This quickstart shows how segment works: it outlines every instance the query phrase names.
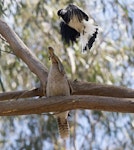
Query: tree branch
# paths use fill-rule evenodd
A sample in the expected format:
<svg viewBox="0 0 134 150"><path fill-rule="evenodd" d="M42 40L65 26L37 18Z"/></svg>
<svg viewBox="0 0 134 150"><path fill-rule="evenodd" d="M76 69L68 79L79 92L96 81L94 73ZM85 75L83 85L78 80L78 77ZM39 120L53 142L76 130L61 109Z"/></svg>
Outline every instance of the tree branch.
<svg viewBox="0 0 134 150"><path fill-rule="evenodd" d="M44 95L42 90L39 88L35 88L37 89L28 90L16 91L8 92L0 93L0 101L9 100L15 99L26 98L38 96L43 96Z"/></svg>
<svg viewBox="0 0 134 150"><path fill-rule="evenodd" d="M78 81L70 82L72 86L73 90L72 96L73 95L86 95L103 96L111 97L126 98L134 98L134 90L132 89L127 88L118 86L108 85L101 84L95 83L86 82ZM0 93L0 101L7 100L22 98L27 98L37 96L43 96L43 94L42 90L39 89L41 88L36 88L38 89L28 90L20 91L10 92Z"/></svg>
<svg viewBox="0 0 134 150"><path fill-rule="evenodd" d="M15 55L23 60L28 66L30 70L38 76L40 80L43 87L43 91L45 91L46 82L48 74L47 71L47 69L37 58L23 42L17 35L5 22L0 19L0 33L7 41L10 45Z"/></svg>
<svg viewBox="0 0 134 150"><path fill-rule="evenodd" d="M90 95L103 96L112 97L127 98L134 98L134 90L129 88L119 86L109 85L102 84L89 82L73 81L75 82L71 82L71 84L73 88L74 92L73 91L73 95Z"/></svg>
<svg viewBox="0 0 134 150"><path fill-rule="evenodd" d="M64 96L45 98L41 98L33 100L31 99L27 100L9 101L1 101L0 104L0 116L4 116L21 115L36 114L40 114L46 112L56 112L60 111L60 112L68 110L77 109L88 109L99 110L117 112L121 112L125 113L129 112L130 113L134 113L134 99L122 98L123 99L118 98L106 97L90 96L84 95L86 96L80 95L78 96L74 95L72 96Z"/></svg>

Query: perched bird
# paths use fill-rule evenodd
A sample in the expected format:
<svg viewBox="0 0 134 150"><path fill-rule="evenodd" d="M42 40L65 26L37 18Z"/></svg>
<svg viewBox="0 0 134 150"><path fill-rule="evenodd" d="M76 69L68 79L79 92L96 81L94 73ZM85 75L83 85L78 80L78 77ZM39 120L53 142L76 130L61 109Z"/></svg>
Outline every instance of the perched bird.
<svg viewBox="0 0 134 150"><path fill-rule="evenodd" d="M98 26L92 24L90 20L89 21L89 16L82 10L77 6L73 4L69 4L65 9L61 9L57 11L58 16L60 16L63 20L60 25L62 38L65 42L69 44L71 42L76 42L76 39L80 37L80 41L82 46L82 52L86 51L91 48L97 36L98 32Z"/></svg>
<svg viewBox="0 0 134 150"><path fill-rule="evenodd" d="M49 57L51 60L52 64L49 71L47 82L46 91L46 95L47 97L56 96L69 96L71 91L71 87L68 80L67 79L66 74L64 70L64 68L61 62L58 57L54 54L54 51L52 47L49 47ZM56 112L55 114L55 118L56 116L57 120L59 131L61 138L65 139L65 138L69 137L69 125L67 119L69 111L64 111L66 112Z"/></svg>

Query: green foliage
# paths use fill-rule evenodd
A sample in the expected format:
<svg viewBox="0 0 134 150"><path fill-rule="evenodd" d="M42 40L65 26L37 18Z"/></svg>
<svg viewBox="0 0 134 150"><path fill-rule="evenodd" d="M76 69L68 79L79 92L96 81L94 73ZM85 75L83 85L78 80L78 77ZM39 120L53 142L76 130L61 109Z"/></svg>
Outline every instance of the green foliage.
<svg viewBox="0 0 134 150"><path fill-rule="evenodd" d="M2 16L6 10L7 9L3 7L4 5L4 0L3 0L1 1L0 2L0 16Z"/></svg>
<svg viewBox="0 0 134 150"><path fill-rule="evenodd" d="M69 78L73 80L75 79L92 82L96 82L109 84L122 85L128 87L133 87L134 81L134 47L133 43L134 37L134 17L133 19L134 13L133 8L134 4L133 0L127 1L129 2L118 0L97 0L91 1L81 0L77 0L74 2L88 12L89 14L103 30L100 34L99 37L91 51L89 51L85 54L81 54L81 49L78 43L70 46L63 44L59 31L59 26L60 20L57 15L57 11L73 1L71 0L66 1L52 0L51 1L45 0L25 1L21 0L17 1L6 1L2 0L0 3L0 14L3 18L14 30L37 57L41 61L49 68L50 64L47 52L48 45L54 47L57 54L62 60ZM134 118L132 114L113 113L97 111L78 110L76 111L71 111L70 124L71 137L66 144L59 139L56 122L52 116L44 115L35 115L14 117L0 117L0 149L9 150L25 149L28 150L32 149L35 150L40 149L51 150L55 149L62 150L66 147L69 149L91 150L108 149L121 149L128 150L133 149L134 141L134 121L133 123ZM0 38L0 92L7 91L27 89L31 89L38 84L38 78L32 74L26 65L18 58L13 54L10 47L3 38Z"/></svg>

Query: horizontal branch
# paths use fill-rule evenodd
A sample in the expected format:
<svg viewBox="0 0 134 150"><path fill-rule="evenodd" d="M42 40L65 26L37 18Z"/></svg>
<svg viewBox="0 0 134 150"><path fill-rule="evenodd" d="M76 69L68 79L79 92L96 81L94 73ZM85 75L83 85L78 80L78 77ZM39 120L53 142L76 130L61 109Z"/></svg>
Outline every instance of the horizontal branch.
<svg viewBox="0 0 134 150"><path fill-rule="evenodd" d="M74 81L75 82L71 82L71 84L73 88L73 95L90 95L103 96L112 97L127 98L134 98L134 89L132 89L120 86L110 85L103 84L97 83L88 82Z"/></svg>
<svg viewBox="0 0 134 150"><path fill-rule="evenodd" d="M0 104L0 116L4 116L21 115L35 114L39 114L47 112L54 112L70 110L77 109L88 109L99 110L117 112L130 113L134 113L134 99L122 98L102 97L94 96L80 95L78 96L74 95L72 96L62 96L58 97L42 98L37 99L33 100L31 99L27 100L7 101L1 101Z"/></svg>
<svg viewBox="0 0 134 150"><path fill-rule="evenodd" d="M38 96L43 96L43 93L41 89L39 88L35 88L37 89L28 90L16 91L8 92L0 93L0 101L9 100L15 99L26 98Z"/></svg>
<svg viewBox="0 0 134 150"><path fill-rule="evenodd" d="M118 86L108 85L101 84L88 82L76 81L72 82L74 81L70 82L72 86L73 90L72 96L73 95L87 95L104 96L110 97L127 98L134 98L134 90L132 89ZM42 90L39 89L41 88L36 88L38 89L28 90L20 91L10 92L0 93L0 101L7 100L22 98L27 98L37 96L43 96L43 94Z"/></svg>
<svg viewBox="0 0 134 150"><path fill-rule="evenodd" d="M18 36L7 24L8 23L6 23L0 19L0 33L7 41L10 45L12 49L12 50L16 56L24 61L28 66L31 71L38 76L42 84L43 88L45 88L45 86L48 74L47 71L48 73L47 69L37 58L23 42Z"/></svg>

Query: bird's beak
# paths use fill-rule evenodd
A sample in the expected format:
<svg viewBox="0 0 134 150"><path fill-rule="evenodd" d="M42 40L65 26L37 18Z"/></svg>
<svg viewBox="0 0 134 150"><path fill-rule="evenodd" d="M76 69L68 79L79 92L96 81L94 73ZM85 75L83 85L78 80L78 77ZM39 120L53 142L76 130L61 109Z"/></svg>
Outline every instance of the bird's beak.
<svg viewBox="0 0 134 150"><path fill-rule="evenodd" d="M54 49L52 47L48 47L48 55L49 53L48 57L50 61L53 56L54 54Z"/></svg>

